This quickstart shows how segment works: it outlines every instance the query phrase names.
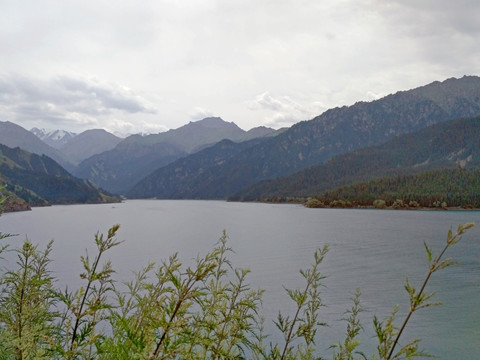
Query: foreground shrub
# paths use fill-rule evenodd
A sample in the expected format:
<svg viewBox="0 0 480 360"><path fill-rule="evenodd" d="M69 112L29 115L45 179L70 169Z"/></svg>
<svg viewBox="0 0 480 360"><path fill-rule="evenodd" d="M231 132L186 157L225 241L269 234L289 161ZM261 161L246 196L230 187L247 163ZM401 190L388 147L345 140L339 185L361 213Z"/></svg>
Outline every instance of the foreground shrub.
<svg viewBox="0 0 480 360"><path fill-rule="evenodd" d="M312 265L301 272L305 283L297 289L286 289L287 295L295 304L293 314L279 314L274 324L283 335L283 343L265 345L267 337L263 332L263 318L260 313L263 290L252 290L247 280L249 270L233 268L228 258L231 249L227 245L227 237L225 232L213 249L204 256L196 259L195 266L184 268L176 253L157 266L151 263L136 273L135 279L121 286L112 281L113 268L109 261L102 263L105 253L120 243L115 239L119 226L115 225L108 231L107 236L96 234L95 239L97 253L93 259L86 255L82 257L84 286L74 291L59 291L53 287L53 279L48 269L52 242L42 251L26 240L21 248L15 250L18 256L16 267L0 275L0 359L272 359L314 359L318 355L315 341L318 328L323 325L319 314L322 304L320 290L324 278L319 269L329 249L325 246L314 253ZM456 233L449 231L444 249L436 257L425 244L429 267L428 273L418 291L407 279L405 287L410 299L410 309L405 319L397 325L396 309L384 320L374 317L373 322L378 343L377 352L371 359L410 359L427 356L419 348L419 338L401 346L399 340L412 316L417 310L437 304L431 301L433 294L426 293L426 287L433 274L453 264L450 259L444 259L445 252L458 242L473 223L458 226ZM346 336L344 340L332 346L334 360L367 358L357 350L360 344L358 335L362 328L357 315L362 311L359 289L352 299L352 308L348 311Z"/></svg>

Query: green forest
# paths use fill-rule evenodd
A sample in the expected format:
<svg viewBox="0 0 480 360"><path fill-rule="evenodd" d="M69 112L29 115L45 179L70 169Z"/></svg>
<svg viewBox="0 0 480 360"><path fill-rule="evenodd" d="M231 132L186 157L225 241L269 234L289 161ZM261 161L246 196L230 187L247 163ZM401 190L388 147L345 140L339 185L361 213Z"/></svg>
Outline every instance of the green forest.
<svg viewBox="0 0 480 360"><path fill-rule="evenodd" d="M252 201L285 201L289 198L304 198L321 195L326 191L345 186L358 183L364 183L376 179L419 174L433 170L450 169L480 169L480 159L478 155L480 147L480 118L459 119L434 125L413 133L401 135L381 145L363 148L352 152L336 156L325 163L315 165L297 173L279 178L267 180L253 185L230 197L229 200ZM450 180L443 177L439 181L432 180L430 188L443 182L442 189L448 186ZM420 175L419 182L429 182L428 175ZM426 185L424 189L430 186Z"/></svg>
<svg viewBox="0 0 480 360"><path fill-rule="evenodd" d="M359 207L368 206L402 208L417 208L421 207L432 208L447 208L451 207L468 209L480 208L480 169L444 169L428 171L413 175L401 175L376 179L368 182L358 183L333 189L312 197L306 202L306 206L313 207Z"/></svg>
<svg viewBox="0 0 480 360"><path fill-rule="evenodd" d="M4 211L12 211L25 210L32 206L44 206L54 204L92 203L119 202L119 198L100 189L89 180L75 178L48 156L34 154L18 148L10 148L0 144L0 185L6 185L2 192L9 195Z"/></svg>

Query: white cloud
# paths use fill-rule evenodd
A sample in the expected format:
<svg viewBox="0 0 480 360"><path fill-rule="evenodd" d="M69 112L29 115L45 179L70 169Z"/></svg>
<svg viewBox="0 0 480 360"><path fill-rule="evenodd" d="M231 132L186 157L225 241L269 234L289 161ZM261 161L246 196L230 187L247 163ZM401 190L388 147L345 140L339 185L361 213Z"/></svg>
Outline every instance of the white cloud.
<svg viewBox="0 0 480 360"><path fill-rule="evenodd" d="M44 2L25 0L3 2L0 14L0 60L0 119L27 121L46 119L59 125L81 126L94 125L101 127L120 122L137 126L176 128L195 118L215 114L246 129L279 121L283 124L311 118L327 108L373 99L375 94L387 94L451 77L480 74L480 49L477 44L480 33L480 3L476 0L324 0L320 1L302 0L237 0L227 1L213 0L103 1L85 0L81 1L51 0ZM258 99L267 88L270 94Z"/></svg>
<svg viewBox="0 0 480 360"><path fill-rule="evenodd" d="M150 102L127 87L110 83L103 83L93 78L60 76L53 79L44 80L22 76L9 75L0 78L0 110L4 119L14 121L26 127L37 125L49 128L56 128L63 126L72 129L91 127L107 127L116 123L110 120L122 115L156 114L157 110Z"/></svg>
<svg viewBox="0 0 480 360"><path fill-rule="evenodd" d="M216 115L210 110L205 108L204 108L196 106L191 110L189 118L193 121L197 121L208 117L212 117Z"/></svg>
<svg viewBox="0 0 480 360"><path fill-rule="evenodd" d="M254 100L246 103L250 110L255 111L264 111L265 113L264 124L276 128L290 126L299 121L308 120L325 111L327 108L321 101L312 101L308 103L301 103L292 99L290 96L284 96L274 97L267 91L257 96Z"/></svg>
<svg viewBox="0 0 480 360"><path fill-rule="evenodd" d="M384 95L376 93L372 91L367 91L366 96L367 100L372 101L377 100L383 97Z"/></svg>
<svg viewBox="0 0 480 360"><path fill-rule="evenodd" d="M151 134L163 132L169 130L163 125L153 121L147 121L139 119L136 121L132 121L132 119L127 120L123 120L118 118L112 118L105 121L105 127L119 136L124 137L128 135L135 134Z"/></svg>

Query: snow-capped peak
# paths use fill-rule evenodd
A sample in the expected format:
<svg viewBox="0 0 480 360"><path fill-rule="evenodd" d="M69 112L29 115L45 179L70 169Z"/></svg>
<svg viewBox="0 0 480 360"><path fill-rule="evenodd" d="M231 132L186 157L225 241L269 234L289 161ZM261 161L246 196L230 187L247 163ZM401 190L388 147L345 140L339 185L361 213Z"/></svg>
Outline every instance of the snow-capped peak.
<svg viewBox="0 0 480 360"><path fill-rule="evenodd" d="M71 132L63 130L50 130L42 128L43 129L36 128L32 128L30 131L39 138L46 143L51 146L58 149L69 141L78 134Z"/></svg>

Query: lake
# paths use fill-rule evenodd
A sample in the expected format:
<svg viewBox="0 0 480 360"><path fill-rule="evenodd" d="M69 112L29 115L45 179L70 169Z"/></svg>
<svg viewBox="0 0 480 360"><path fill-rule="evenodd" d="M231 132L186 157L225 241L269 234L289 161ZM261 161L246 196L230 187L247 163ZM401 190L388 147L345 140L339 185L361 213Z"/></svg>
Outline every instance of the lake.
<svg viewBox="0 0 480 360"><path fill-rule="evenodd" d="M265 289L263 309L267 319L266 328L273 341L281 341L271 321L280 311L287 315L293 308L285 293L284 286L288 288L303 287L298 269L307 268L312 261L314 250L326 244L331 247L321 269L326 278L322 297L326 306L322 309L322 321L326 321L330 327L320 329L317 346L328 359L330 345L343 339L345 325L340 321L345 310L351 307L350 298L358 286L362 293L364 328L361 350L369 356L374 352L376 344L373 334L372 318L376 314L381 320L390 313L395 304L399 304L398 327L408 309L408 298L403 286L406 275L414 286L419 287L428 270L423 243L428 243L436 253L444 246L448 229L470 221L477 223L447 255L461 263L435 274L427 290L437 292L435 300L442 301L444 305L417 311L407 327L405 339L419 337L423 339L421 348L444 359L478 359L480 355L480 211L407 211L360 209L308 209L298 205L223 202L219 201L155 200L129 200L119 204L53 206L25 212L4 214L0 218L0 231L20 235L6 240L14 246L21 243L26 235L33 242L43 245L54 238L52 269L58 279L58 286L71 288L83 284L78 276L82 269L79 258L87 248L90 254L94 254L93 237L97 231L105 233L112 224L121 224L117 239L125 241L109 253L119 280L131 279L131 271L140 269L150 261L160 262L175 252L187 263L193 263L192 259L209 251L215 245L225 229L229 238L228 243L235 252L230 257L234 266L251 268L250 285ZM8 265L11 255L7 254L3 262Z"/></svg>

